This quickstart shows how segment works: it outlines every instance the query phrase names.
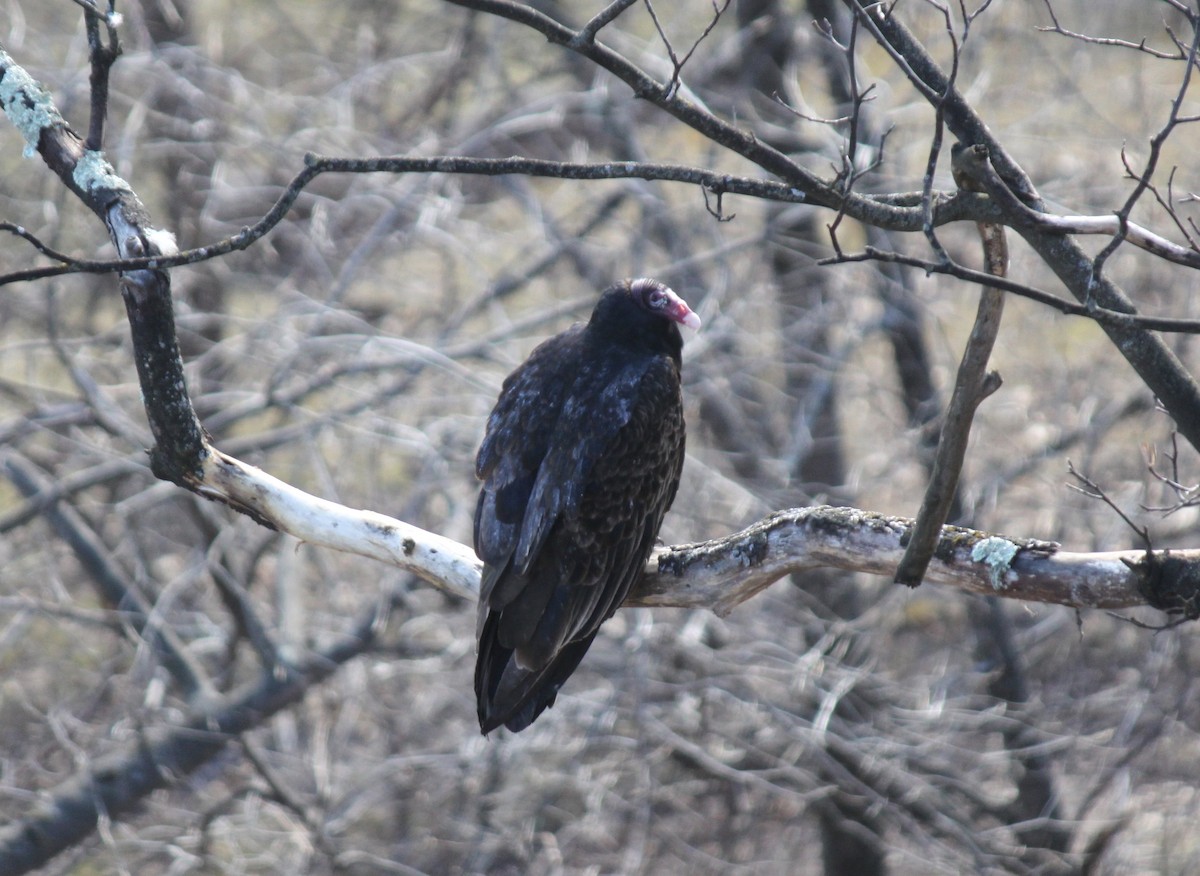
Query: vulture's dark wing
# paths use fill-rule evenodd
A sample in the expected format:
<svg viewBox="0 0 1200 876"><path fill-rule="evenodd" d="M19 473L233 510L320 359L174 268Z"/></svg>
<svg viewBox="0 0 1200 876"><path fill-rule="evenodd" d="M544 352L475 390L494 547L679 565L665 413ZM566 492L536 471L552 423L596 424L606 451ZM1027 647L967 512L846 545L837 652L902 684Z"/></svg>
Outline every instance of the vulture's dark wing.
<svg viewBox="0 0 1200 876"><path fill-rule="evenodd" d="M550 445L563 403L573 384L577 370L583 326L577 326L540 344L520 367L506 378L496 404L488 420L485 435L476 457L476 475L483 483L476 510L474 528L474 545L476 552L486 565L481 604L485 604L491 585L486 576L507 565L515 549L532 489Z"/></svg>
<svg viewBox="0 0 1200 876"><path fill-rule="evenodd" d="M506 396L527 390L539 382L521 369L507 382L480 452L478 468L485 478L475 520L476 548L486 565L480 604L480 651L475 682L480 695L480 720L486 731L502 723L517 731L553 702L559 686L576 667L601 624L617 609L640 573L664 515L675 494L683 462L683 424L677 363L665 355L585 359L566 392L548 392L546 408L519 428L508 416L521 406Z"/></svg>

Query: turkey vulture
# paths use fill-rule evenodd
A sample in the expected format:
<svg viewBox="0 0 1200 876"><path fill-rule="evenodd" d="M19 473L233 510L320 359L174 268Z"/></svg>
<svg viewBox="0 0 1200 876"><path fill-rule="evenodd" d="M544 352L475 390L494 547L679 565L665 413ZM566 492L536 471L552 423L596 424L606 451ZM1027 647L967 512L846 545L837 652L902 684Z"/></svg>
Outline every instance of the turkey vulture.
<svg viewBox="0 0 1200 876"><path fill-rule="evenodd" d="M476 458L476 476L483 481L474 519L474 548L484 563L477 630L479 641L475 680L480 726L484 735L502 725L515 732L527 727L554 702L559 688L577 667L601 626L621 605L648 558L664 516L675 495L684 461L684 428L680 384L682 338L677 323L698 330L701 320L678 295L659 281L643 278L618 282L604 291L590 318L543 342L504 382Z"/></svg>

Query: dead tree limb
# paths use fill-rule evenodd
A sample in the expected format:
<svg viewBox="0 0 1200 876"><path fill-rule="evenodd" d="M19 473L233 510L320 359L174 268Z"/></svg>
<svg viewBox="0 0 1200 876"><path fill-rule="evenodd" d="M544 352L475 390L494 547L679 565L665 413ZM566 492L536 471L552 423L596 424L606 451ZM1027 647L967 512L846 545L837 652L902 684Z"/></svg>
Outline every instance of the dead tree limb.
<svg viewBox="0 0 1200 876"><path fill-rule="evenodd" d="M999 330L1004 304L1004 291L993 286L984 286L981 292L975 320L957 373L952 395L943 422L926 492L918 514L913 536L897 571L896 582L912 587L918 586L936 547L942 525L946 522L955 499L975 411L980 403L1000 386L1001 380L998 372L988 372L987 365ZM986 273L999 277L1006 276L1008 264L1008 246L1003 226L991 223L976 223L980 234ZM956 144L953 153L955 177L962 189L977 191L970 168L986 159L986 147Z"/></svg>

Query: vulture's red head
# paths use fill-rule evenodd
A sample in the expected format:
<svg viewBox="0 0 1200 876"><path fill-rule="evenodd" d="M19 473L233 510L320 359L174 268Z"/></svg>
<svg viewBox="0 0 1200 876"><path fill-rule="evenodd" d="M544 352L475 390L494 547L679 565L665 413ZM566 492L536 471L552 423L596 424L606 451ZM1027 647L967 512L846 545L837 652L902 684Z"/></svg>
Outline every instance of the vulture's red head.
<svg viewBox="0 0 1200 876"><path fill-rule="evenodd" d="M649 352L668 352L678 359L682 346L682 339L677 326L685 326L694 331L701 327L701 319L678 294L659 281L648 278L638 278L618 282L604 291L589 321L589 332L596 333L623 345L637 347Z"/></svg>

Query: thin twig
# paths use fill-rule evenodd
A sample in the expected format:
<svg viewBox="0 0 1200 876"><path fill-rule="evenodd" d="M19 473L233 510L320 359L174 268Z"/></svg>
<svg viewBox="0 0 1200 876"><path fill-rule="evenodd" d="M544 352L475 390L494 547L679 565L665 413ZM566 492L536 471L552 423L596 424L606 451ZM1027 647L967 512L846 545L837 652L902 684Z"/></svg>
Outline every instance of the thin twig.
<svg viewBox="0 0 1200 876"><path fill-rule="evenodd" d="M1120 246L1127 237L1129 218L1134 207L1149 187L1160 157L1163 145L1180 122L1180 112L1191 81L1192 71L1200 44L1200 27L1196 27L1187 57L1188 61L1177 93L1171 104L1171 108L1166 121L1162 127L1150 140L1150 153L1141 174L1129 174L1138 182L1116 215L1119 221L1119 231L1113 238L1093 259L1091 288L1098 284L1106 261ZM1129 171L1124 149L1122 149L1122 160Z"/></svg>
<svg viewBox="0 0 1200 876"><path fill-rule="evenodd" d="M639 0L615 0L589 20L580 30L572 42L572 48L580 48L594 43L596 36L600 30L611 23L630 7L636 4Z"/></svg>
<svg viewBox="0 0 1200 876"><path fill-rule="evenodd" d="M731 0L724 0L719 7L716 0L712 0L714 15L704 30L682 58L677 55L659 20L651 0L644 0L648 12L671 61L673 68L671 79L667 91L667 97L671 98L675 96L681 84L680 78L682 70L701 43L712 31L716 26L722 15L729 7Z"/></svg>
<svg viewBox="0 0 1200 876"><path fill-rule="evenodd" d="M1180 476L1179 465L1178 434L1173 431L1170 437L1171 449L1166 455L1170 463L1171 474L1167 475L1158 470L1157 461L1157 454L1153 446L1147 450L1147 469L1152 476L1175 494L1176 500L1171 506L1158 506L1142 505L1143 510L1161 513L1166 517L1180 510L1200 504L1200 484L1184 484Z"/></svg>
<svg viewBox="0 0 1200 876"><path fill-rule="evenodd" d="M1174 61L1183 60L1188 56L1176 39L1177 53L1168 53L1148 47L1145 38L1136 43L1119 39L1097 37L1069 30L1061 25L1049 0L1043 1L1052 22L1051 26L1037 25L1036 30L1060 35L1086 43L1105 46L1112 46L1133 49L1155 58ZM1195 12L1179 5L1177 8L1194 21Z"/></svg>
<svg viewBox="0 0 1200 876"><path fill-rule="evenodd" d="M108 108L109 80L111 69L122 52L116 26L120 20L111 7L108 13L103 13L92 4L82 4L85 9L85 23L89 47L90 65L90 90L91 110L88 135L85 142L85 148L98 152L103 146L104 126ZM108 45L104 43L100 33L101 20L105 23L108 34Z"/></svg>
<svg viewBox="0 0 1200 876"><path fill-rule="evenodd" d="M1072 460L1067 460L1068 473L1078 481L1080 485L1068 484L1069 488L1084 495L1101 501L1117 514L1127 525L1142 540L1147 552L1151 551L1153 547L1148 528L1136 524L1107 494L1101 487L1092 480L1078 471L1074 466Z"/></svg>
<svg viewBox="0 0 1200 876"><path fill-rule="evenodd" d="M1006 291L1053 308L1065 315L1078 316L1090 319L1101 325L1123 328L1140 328L1156 331L1185 334L1200 334L1200 320L1149 316L1082 305L1037 288L1002 278L994 278L982 272L971 269L954 262L943 264L897 252L890 252L867 246L857 253L838 252L833 256L818 260L815 264L826 265L872 261L905 265L920 269L930 274L942 274L982 285L993 285Z"/></svg>

